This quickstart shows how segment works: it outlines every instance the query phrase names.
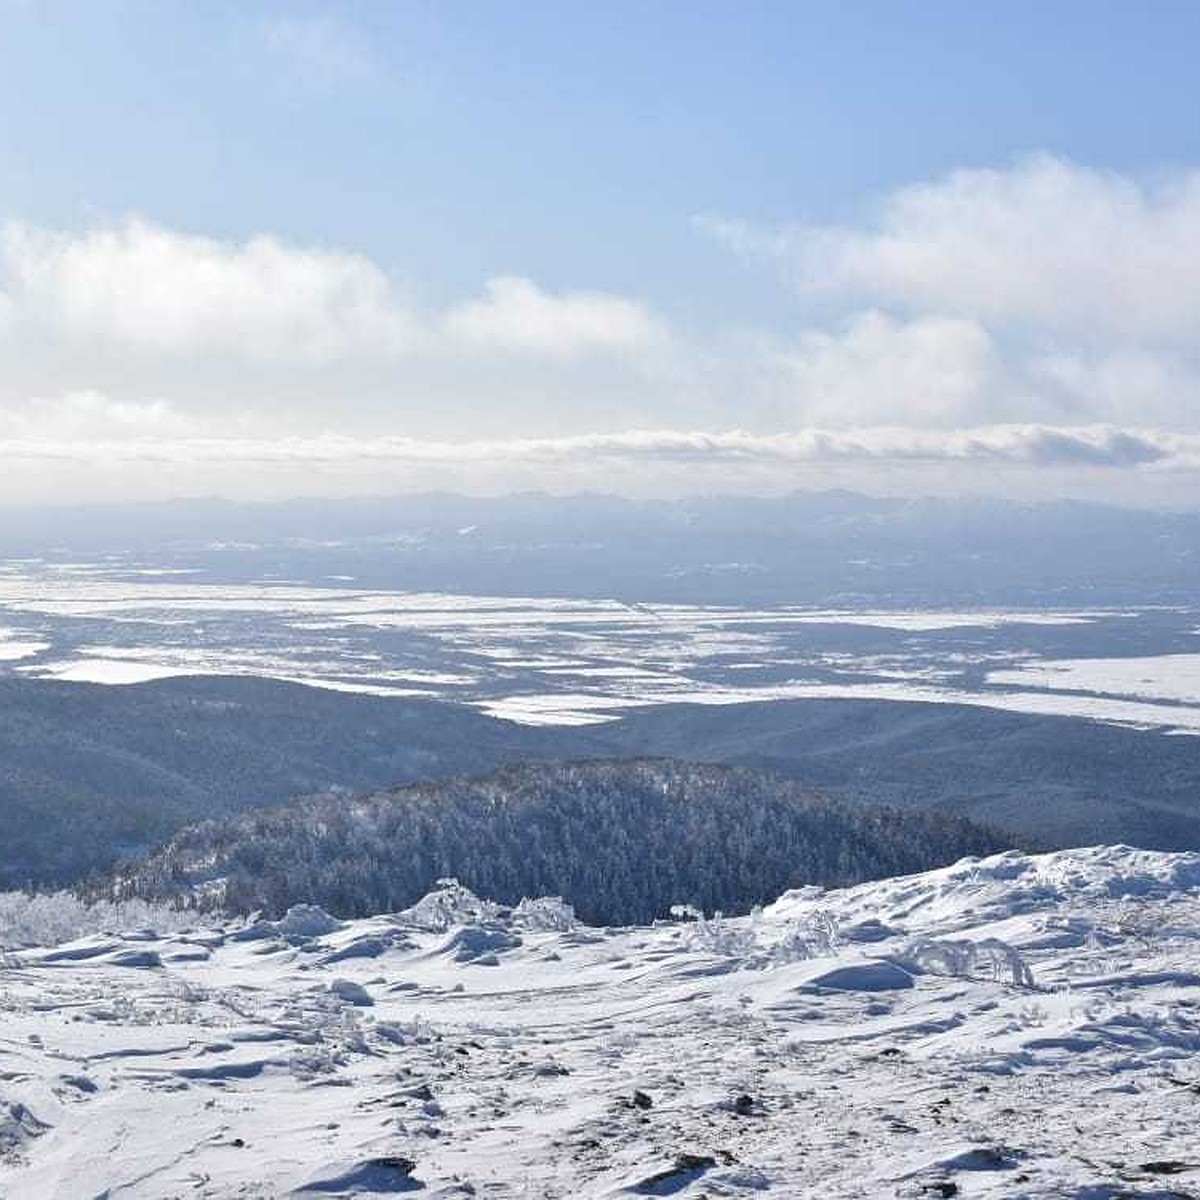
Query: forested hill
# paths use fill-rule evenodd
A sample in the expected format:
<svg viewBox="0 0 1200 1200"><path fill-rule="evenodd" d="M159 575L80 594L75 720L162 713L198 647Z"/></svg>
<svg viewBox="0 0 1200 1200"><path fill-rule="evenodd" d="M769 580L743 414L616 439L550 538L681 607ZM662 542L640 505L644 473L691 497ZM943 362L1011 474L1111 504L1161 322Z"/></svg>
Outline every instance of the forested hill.
<svg viewBox="0 0 1200 1200"><path fill-rule="evenodd" d="M420 699L345 694L266 678L173 678L124 688L31 679L0 679L0 807L5 823L0 845L0 889L67 884L149 850L191 823L285 803L296 795L324 792L361 793L377 788L481 774L518 763L542 760L665 757L771 770L839 800L954 812L1054 847L1120 843L1168 849L1200 847L1200 738L1172 737L1080 719L1012 713L963 706L870 700L804 700L718 706L680 704L633 711L619 722L582 728L521 726L459 705Z"/></svg>
<svg viewBox="0 0 1200 1200"><path fill-rule="evenodd" d="M121 892L156 897L216 879L225 879L224 902L232 910L280 913L292 904L312 901L343 917L397 910L415 902L442 876L454 876L478 893L506 902L547 894L564 894L588 922L622 924L651 921L681 902L710 911L741 912L802 884L842 885L921 870L1007 847L1005 835L951 816L840 804L763 772L661 760L550 763L507 768L486 777L415 785L358 798L318 797L188 827L159 852L119 873Z"/></svg>
<svg viewBox="0 0 1200 1200"><path fill-rule="evenodd" d="M286 801L298 794L338 790L356 792L426 779L487 772L503 764L532 758L587 753L577 737L566 751L557 746L556 732L500 722L466 707L418 699L351 695L269 679L201 677L122 687L21 679L0 679L0 810L4 815L4 836L0 840L0 888L69 884L126 856L144 853L190 823Z"/></svg>

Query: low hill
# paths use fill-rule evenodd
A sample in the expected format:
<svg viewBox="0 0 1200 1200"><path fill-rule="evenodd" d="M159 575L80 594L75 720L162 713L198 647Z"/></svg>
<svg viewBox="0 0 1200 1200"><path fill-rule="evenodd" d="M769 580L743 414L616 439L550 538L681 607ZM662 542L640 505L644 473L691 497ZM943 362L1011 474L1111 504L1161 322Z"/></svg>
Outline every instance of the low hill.
<svg viewBox="0 0 1200 1200"><path fill-rule="evenodd" d="M418 780L492 770L501 764L560 752L552 733L497 721L466 707L437 702L346 694L267 679L199 677L121 687L22 679L0 679L0 889L69 883L122 857L147 851L188 823L282 802L300 794L337 789L353 792ZM581 753L577 739L569 752Z"/></svg>
<svg viewBox="0 0 1200 1200"><path fill-rule="evenodd" d="M65 884L154 848L188 824L282 803L299 794L336 791L353 794L393 785L479 774L522 762L576 758L665 757L766 769L839 800L946 811L1055 847L1119 842L1169 850L1200 847L1200 738L1169 736L1066 717L1037 716L961 706L869 700L804 700L722 706L676 705L637 711L611 724L581 728L534 728L498 720L459 704L348 694L267 679L195 677L118 687L26 679L0 679L0 889Z"/></svg>
<svg viewBox="0 0 1200 1200"><path fill-rule="evenodd" d="M679 705L646 709L592 733L612 754L694 758L772 770L836 798L908 808L941 809L1058 847L1121 843L1166 850L1200 849L1200 738L1122 727L1074 717L1023 714L972 706L871 700L821 700L816 699L721 706Z"/></svg>
<svg viewBox="0 0 1200 1200"><path fill-rule="evenodd" d="M650 921L682 902L708 911L743 912L799 884L837 886L928 869L966 856L991 853L1011 843L1004 835L951 816L840 804L765 773L669 761L643 760L537 764L507 769L486 777L416 785L348 800L343 797L309 797L289 805L196 825L181 832L160 852L119 872L118 893L156 899L220 879L220 897L230 910L278 913L305 901L347 917L401 909L426 894L440 877L453 876L476 892L513 904L525 896L567 894L585 920L616 925Z"/></svg>

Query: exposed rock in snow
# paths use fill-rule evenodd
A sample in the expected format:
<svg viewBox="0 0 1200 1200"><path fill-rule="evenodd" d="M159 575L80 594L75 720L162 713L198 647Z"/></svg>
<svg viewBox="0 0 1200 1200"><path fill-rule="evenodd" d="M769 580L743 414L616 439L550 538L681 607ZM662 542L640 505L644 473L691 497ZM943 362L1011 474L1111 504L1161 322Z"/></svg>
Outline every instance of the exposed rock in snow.
<svg viewBox="0 0 1200 1200"><path fill-rule="evenodd" d="M364 1196L408 1192L443 1198L788 1197L1144 1198L1200 1194L1200 856L1105 847L1037 856L1004 855L840 891L798 890L754 916L608 930L579 928L559 901L501 909L450 883L406 913L345 923L311 910L228 931L111 934L7 954L0 972L0 1195L34 1200L108 1194L142 1200L170 1197Z"/></svg>

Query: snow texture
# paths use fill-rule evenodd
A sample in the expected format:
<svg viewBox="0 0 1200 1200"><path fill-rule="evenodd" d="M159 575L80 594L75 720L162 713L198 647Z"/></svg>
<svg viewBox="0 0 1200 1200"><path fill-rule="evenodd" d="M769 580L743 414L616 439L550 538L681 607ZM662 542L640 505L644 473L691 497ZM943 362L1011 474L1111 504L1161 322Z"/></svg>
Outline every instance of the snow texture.
<svg viewBox="0 0 1200 1200"><path fill-rule="evenodd" d="M316 910L294 910L284 920L205 929L95 931L62 944L8 950L0 970L0 1196L21 1198L363 1196L606 1198L629 1197L1153 1197L1200 1196L1200 857L1104 847L1035 856L1007 854L839 891L797 890L751 916L729 920L692 913L645 928L582 927L559 899L504 910L450 881L407 913L341 923Z"/></svg>

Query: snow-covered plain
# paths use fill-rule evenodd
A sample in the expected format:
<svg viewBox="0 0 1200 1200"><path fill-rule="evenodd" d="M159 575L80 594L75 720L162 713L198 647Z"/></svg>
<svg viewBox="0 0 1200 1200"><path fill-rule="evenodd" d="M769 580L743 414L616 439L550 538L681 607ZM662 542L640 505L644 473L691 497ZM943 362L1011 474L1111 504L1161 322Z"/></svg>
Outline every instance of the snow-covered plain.
<svg viewBox="0 0 1200 1200"><path fill-rule="evenodd" d="M414 1192L443 1197L779 1196L784 1197L1177 1197L1200 1193L1200 856L1114 847L968 861L935 872L833 892L793 891L758 915L726 921L684 919L647 928L583 929L552 903L499 911L451 888L402 914L339 924L310 909L273 921L167 933L94 934L70 944L8 952L0 990L0 1194L11 1197L254 1197Z"/></svg>
<svg viewBox="0 0 1200 1200"><path fill-rule="evenodd" d="M171 569L104 563L39 563L0 560L0 675L113 685L141 683L173 676L243 675L275 678L344 692L451 700L524 724L585 725L617 720L632 709L668 704L730 705L764 701L838 698L961 704L1087 719L1181 733L1200 733L1196 610L1152 605L1133 609L896 609L629 603L611 600L405 592L353 587L342 577L315 582L230 583Z"/></svg>
<svg viewBox="0 0 1200 1200"><path fill-rule="evenodd" d="M1101 658L1077 660L1050 660L1023 664L1018 667L989 672L986 680L990 683L1023 688L1033 686L1065 692L1083 692L1125 695L1190 704L1200 703L1200 653L1155 655L1151 657Z"/></svg>

